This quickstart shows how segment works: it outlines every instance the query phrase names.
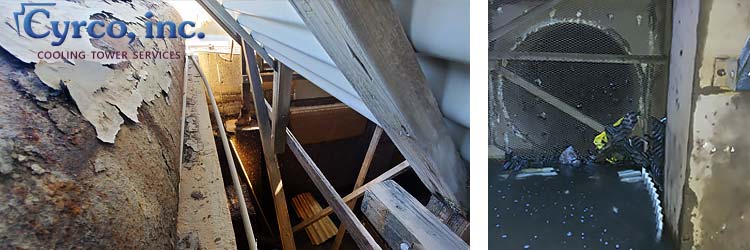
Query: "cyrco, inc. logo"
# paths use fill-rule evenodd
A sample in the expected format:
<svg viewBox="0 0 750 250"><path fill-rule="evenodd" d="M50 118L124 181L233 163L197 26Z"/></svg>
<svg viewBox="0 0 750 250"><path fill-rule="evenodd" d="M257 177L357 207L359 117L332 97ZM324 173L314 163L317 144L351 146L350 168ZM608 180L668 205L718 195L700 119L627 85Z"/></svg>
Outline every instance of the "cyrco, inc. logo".
<svg viewBox="0 0 750 250"><path fill-rule="evenodd" d="M75 39L82 38L82 28L84 28L87 35L91 38L101 38L105 37L118 38L128 37L131 44L137 37L136 33L128 31L127 23L119 20L113 20L107 24L100 20L62 21L54 20L50 20L52 15L45 7L55 6L55 3L21 3L21 9L13 13L17 32L21 36L21 25L23 28L23 33L32 38L38 39L45 38L52 35L57 39L50 44L53 46L59 46L63 44L68 37ZM184 21L178 24L170 21L144 22L145 32L144 38L151 39L155 38L159 39L166 38L189 38L196 37L200 39L204 38L205 34L201 32L195 33L185 31L188 26L194 29L195 23L191 21ZM42 21L46 21L49 25L45 25L50 30L34 30L31 23L46 23ZM145 20L150 20L155 15L149 11L144 14ZM104 28L104 32L97 32L95 27L100 27ZM168 29L168 34L165 38L165 29ZM26 13L27 6L31 9Z"/></svg>

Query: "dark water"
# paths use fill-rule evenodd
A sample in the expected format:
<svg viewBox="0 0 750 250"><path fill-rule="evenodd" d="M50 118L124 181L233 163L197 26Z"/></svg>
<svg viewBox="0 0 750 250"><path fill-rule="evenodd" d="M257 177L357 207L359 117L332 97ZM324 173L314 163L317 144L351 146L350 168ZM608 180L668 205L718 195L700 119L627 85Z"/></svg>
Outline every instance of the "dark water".
<svg viewBox="0 0 750 250"><path fill-rule="evenodd" d="M495 162L490 162L489 199L489 249L646 249L650 250L673 249L671 241L665 233L658 242L656 238L656 217L651 206L650 196L642 183L622 183L616 174L619 169L608 167L586 167L574 168L567 166L556 166L559 175L551 177L530 177L523 180L506 180L499 175L508 173L501 171L501 165Z"/></svg>

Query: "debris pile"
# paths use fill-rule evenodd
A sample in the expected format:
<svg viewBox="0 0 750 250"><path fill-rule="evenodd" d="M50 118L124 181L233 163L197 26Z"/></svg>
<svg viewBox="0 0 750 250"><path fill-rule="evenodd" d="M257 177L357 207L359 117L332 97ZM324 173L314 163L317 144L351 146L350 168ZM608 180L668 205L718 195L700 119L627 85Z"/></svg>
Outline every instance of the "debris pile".
<svg viewBox="0 0 750 250"><path fill-rule="evenodd" d="M593 143L595 147L594 153L589 152L589 156L582 156L571 146L565 149L557 158L556 163L553 157L542 156L536 159L527 158L516 155L510 150L506 151L505 160L503 170L517 171L528 168L533 168L559 164L577 166L582 165L600 164L620 166L642 167L648 170L659 187L663 184L664 142L666 118L660 120L652 117L649 119L651 132L644 136L632 135L634 129L637 125L639 113L635 112L629 112L613 124L605 127L605 131L596 136Z"/></svg>

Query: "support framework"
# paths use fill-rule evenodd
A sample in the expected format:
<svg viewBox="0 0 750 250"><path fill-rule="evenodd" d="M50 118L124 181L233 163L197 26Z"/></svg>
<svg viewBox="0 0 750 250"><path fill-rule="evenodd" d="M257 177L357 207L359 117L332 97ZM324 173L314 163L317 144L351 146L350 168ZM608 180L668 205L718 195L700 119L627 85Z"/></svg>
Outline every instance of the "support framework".
<svg viewBox="0 0 750 250"><path fill-rule="evenodd" d="M251 92L272 190L283 249L295 249L293 233L332 213L337 215L361 249L381 249L370 234L363 226L346 203L361 197L367 188L405 172L411 165L405 161L365 184L363 173L358 179L358 187L351 193L343 198L337 194L321 171L308 155L288 128L285 116L288 112L291 75L291 70L282 64L270 64L273 60L231 16L214 0L197 0L233 39L243 44L243 68L249 76ZM372 11L383 14L383 20L366 20L362 17L354 21L368 23L370 29L380 21L392 24L378 29L385 34L379 42L394 41L397 45L381 54L370 44L359 44L346 50L352 52L344 55L359 62L360 70L364 70L370 81L357 81L358 92L371 98L365 101L370 109L379 111L381 124L387 124L386 130L406 157L419 163L418 174L424 176L423 181L433 192L466 212L468 211L468 173L444 127L441 114L416 61L416 57L389 2L385 1L351 1L346 3L361 11ZM284 150L283 139L325 198L330 206L292 228L289 223L289 216L281 178L277 154ZM261 76L255 56L256 52L272 67L277 75L274 80L274 106L270 105L263 96ZM365 62L375 68L365 68L360 58L370 57L366 53L373 53L374 60ZM390 67L389 58L405 58ZM384 71L372 76L367 72ZM377 89L367 89L370 84ZM401 68L405 70L388 71ZM345 74L353 72L344 70ZM373 77L382 78L376 81ZM389 73L396 75L382 75Z"/></svg>
<svg viewBox="0 0 750 250"><path fill-rule="evenodd" d="M358 198L364 194L365 190L376 184L384 181L389 180L408 170L409 166L408 162L404 161L396 166L389 170L367 183L356 189L349 194L342 198L344 202L348 202ZM327 215L333 214L333 210L331 207L327 207L317 213L313 216L301 222L293 227L293 231L296 232L301 230Z"/></svg>
<svg viewBox="0 0 750 250"><path fill-rule="evenodd" d="M292 0L291 2L306 24L357 92L366 106L374 115L378 122L412 166L419 177L428 189L464 213L469 213L468 171L444 125L443 116L419 66L416 55L390 2L382 0L368 1L340 0L323 1L303 0Z"/></svg>
<svg viewBox="0 0 750 250"><path fill-rule="evenodd" d="M377 127L374 132L369 145L356 180L355 181L354 189L356 190L358 188L363 184L368 171L374 157L374 154L376 150L382 134L384 129ZM340 225L333 245L331 249L335 250L339 249L346 231L345 225ZM357 199L347 202L347 206L351 209L355 206Z"/></svg>
<svg viewBox="0 0 750 250"><path fill-rule="evenodd" d="M282 63L277 62L277 69L274 73L273 88L272 124L272 133L271 135L274 149L277 154L285 151L286 130L289 120L289 114L291 98L292 84L292 79L293 73L291 69Z"/></svg>
<svg viewBox="0 0 750 250"><path fill-rule="evenodd" d="M261 140L262 144L263 152L267 168L269 182L273 196L279 230L283 248L287 250L292 250L296 248L289 218L288 208L282 182L277 155L272 145L271 128L268 111L265 107L265 98L263 97L262 86L259 70L255 57L255 51L251 48L250 44L243 40L242 44L246 53L243 58L246 62L248 73L250 74L251 86Z"/></svg>
<svg viewBox="0 0 750 250"><path fill-rule="evenodd" d="M243 59L247 61L248 69L251 79L253 98L264 152L269 174L269 181L274 191L274 200L282 243L284 249L294 249L293 231L289 224L289 217L278 165L277 152L274 146L271 135L272 131L270 112L274 107L270 106L263 96L259 72L252 49L248 43L243 42L243 47L247 52ZM356 217L353 212L345 203L354 197L344 200L338 195L317 166L307 154L289 129L284 126L278 128L283 128L286 135L286 142L289 148L298 159L305 170L331 206L320 212L334 211L343 224L347 226L358 245L362 249L381 249L377 243ZM321 218L316 215L311 218ZM370 182L379 181L378 178ZM284 103L278 105L289 105ZM365 191L361 189L360 194Z"/></svg>
<svg viewBox="0 0 750 250"><path fill-rule="evenodd" d="M350 229L350 233L360 249L381 249L380 247L358 219L350 208L344 203L343 199L339 196L320 170L317 166L303 149L301 145L294 136L287 128L287 143L290 149L300 162L304 169L308 174L313 182L326 200L336 213L337 216L346 227Z"/></svg>

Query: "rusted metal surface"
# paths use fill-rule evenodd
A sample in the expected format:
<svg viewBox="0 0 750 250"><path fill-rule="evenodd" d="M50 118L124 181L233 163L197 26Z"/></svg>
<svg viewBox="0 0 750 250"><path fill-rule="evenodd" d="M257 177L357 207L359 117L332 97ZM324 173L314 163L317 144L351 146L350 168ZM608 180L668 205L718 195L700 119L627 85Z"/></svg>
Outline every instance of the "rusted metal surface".
<svg viewBox="0 0 750 250"><path fill-rule="evenodd" d="M0 219L0 249L174 249L177 241L176 226L180 128L182 103L184 59L150 62L159 65L142 69L150 75L167 74L162 86L169 86L168 94L162 93L136 110L132 117L124 110L114 114L122 119L134 121L120 125L114 145L98 139L95 128L82 112L81 105L73 99L69 88L55 89L41 80L34 71L39 64L21 61L4 46L0 51L0 95L0 138ZM133 1L128 3L104 3L126 10L132 6L147 7L164 19L179 20L178 15L162 2ZM96 46L103 50L131 50L126 42L101 40ZM176 50L184 50L180 39L158 41ZM124 69L139 62L124 61L112 67ZM124 87L126 79L115 78L109 83ZM141 49L155 48L155 43L144 41ZM106 22L118 16L100 15ZM93 72L76 71L75 74L90 74Z"/></svg>

